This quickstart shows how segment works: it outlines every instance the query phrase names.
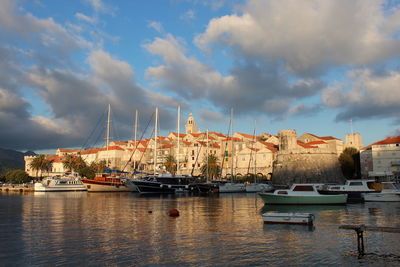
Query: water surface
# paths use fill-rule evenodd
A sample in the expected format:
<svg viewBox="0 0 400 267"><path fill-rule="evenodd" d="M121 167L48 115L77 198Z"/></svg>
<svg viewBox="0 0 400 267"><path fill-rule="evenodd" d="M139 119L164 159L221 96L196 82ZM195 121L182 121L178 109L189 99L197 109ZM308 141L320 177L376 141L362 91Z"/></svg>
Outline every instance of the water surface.
<svg viewBox="0 0 400 267"><path fill-rule="evenodd" d="M286 206L265 206L257 194L223 194L211 197L180 195L162 195L144 196L134 193L69 193L50 192L52 193L0 194L0 265L9 266L87 265L94 266L124 265L129 266L225 266L261 266L272 265L299 266L322 265L327 266L350 265L377 266L375 265L395 266L400 264L399 234L366 232L365 236L366 256L362 259L357 259L357 245L354 231L338 230L340 224L362 224L378 226L400 227L400 203L377 203L353 204L345 206L310 206L306 207ZM263 225L261 214L266 211L295 212L312 212L316 216L314 227L286 225ZM178 209L181 215L175 218L169 217L168 211L174 208Z"/></svg>

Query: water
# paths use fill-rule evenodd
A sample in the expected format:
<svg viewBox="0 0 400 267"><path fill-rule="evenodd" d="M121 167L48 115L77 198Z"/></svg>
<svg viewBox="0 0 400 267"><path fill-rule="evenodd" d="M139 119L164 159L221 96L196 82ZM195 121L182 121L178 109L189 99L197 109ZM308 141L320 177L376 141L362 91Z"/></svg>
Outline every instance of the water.
<svg viewBox="0 0 400 267"><path fill-rule="evenodd" d="M340 224L361 224L381 226L400 227L400 203L376 203L354 204L345 206L281 207L265 207L257 194L228 194L212 197L190 196L141 196L135 193L54 193L0 194L0 266L46 266L50 265L67 266L178 266L265 266L269 265L290 266L308 266L312 265L325 266L351 265L362 266L398 266L400 262L399 234L369 232L365 232L365 243L367 255L362 259L357 258L356 235L354 231L337 229ZM312 212L316 216L314 227L289 225L263 225L261 213L270 210L285 212ZM168 211L174 208L179 209L181 216L174 218L168 216Z"/></svg>

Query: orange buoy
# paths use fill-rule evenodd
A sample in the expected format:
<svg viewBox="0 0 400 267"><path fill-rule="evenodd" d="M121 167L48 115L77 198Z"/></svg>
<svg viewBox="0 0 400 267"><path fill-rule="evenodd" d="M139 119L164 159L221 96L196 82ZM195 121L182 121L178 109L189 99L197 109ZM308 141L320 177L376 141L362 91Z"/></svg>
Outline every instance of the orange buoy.
<svg viewBox="0 0 400 267"><path fill-rule="evenodd" d="M176 217L180 215L178 210L176 209L173 209L169 210L169 216L174 217Z"/></svg>

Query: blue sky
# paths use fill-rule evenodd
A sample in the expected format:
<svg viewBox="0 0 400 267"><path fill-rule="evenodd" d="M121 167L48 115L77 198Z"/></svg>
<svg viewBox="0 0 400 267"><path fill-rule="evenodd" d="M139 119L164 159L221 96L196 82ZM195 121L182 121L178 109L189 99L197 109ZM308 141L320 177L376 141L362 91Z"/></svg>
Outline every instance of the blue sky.
<svg viewBox="0 0 400 267"><path fill-rule="evenodd" d="M182 0L122 1L100 0L49 1L43 0L0 0L0 125L0 147L22 150L48 151L60 147L80 147L90 135L110 102L113 114L114 139L126 140L131 137L134 112L139 109L142 130L157 106L160 110L160 125L163 135L176 130L176 108L181 105L182 126L191 110L201 130L208 129L227 134L230 109L234 108L234 131L252 133L255 119L258 133L267 132L275 135L280 129L295 129L299 135L307 132L322 136L333 136L343 139L351 130L349 119L355 131L363 135L363 143L367 145L392 135L400 135L400 39L400 1L348 0L282 0L216 1Z"/></svg>

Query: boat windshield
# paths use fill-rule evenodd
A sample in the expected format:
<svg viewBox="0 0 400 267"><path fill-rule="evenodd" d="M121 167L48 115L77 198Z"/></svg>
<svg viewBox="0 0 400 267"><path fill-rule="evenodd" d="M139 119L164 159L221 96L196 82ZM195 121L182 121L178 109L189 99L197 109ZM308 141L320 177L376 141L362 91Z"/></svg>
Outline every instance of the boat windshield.
<svg viewBox="0 0 400 267"><path fill-rule="evenodd" d="M297 185L299 186L295 186L293 189L293 191L314 191L314 187L310 185Z"/></svg>

